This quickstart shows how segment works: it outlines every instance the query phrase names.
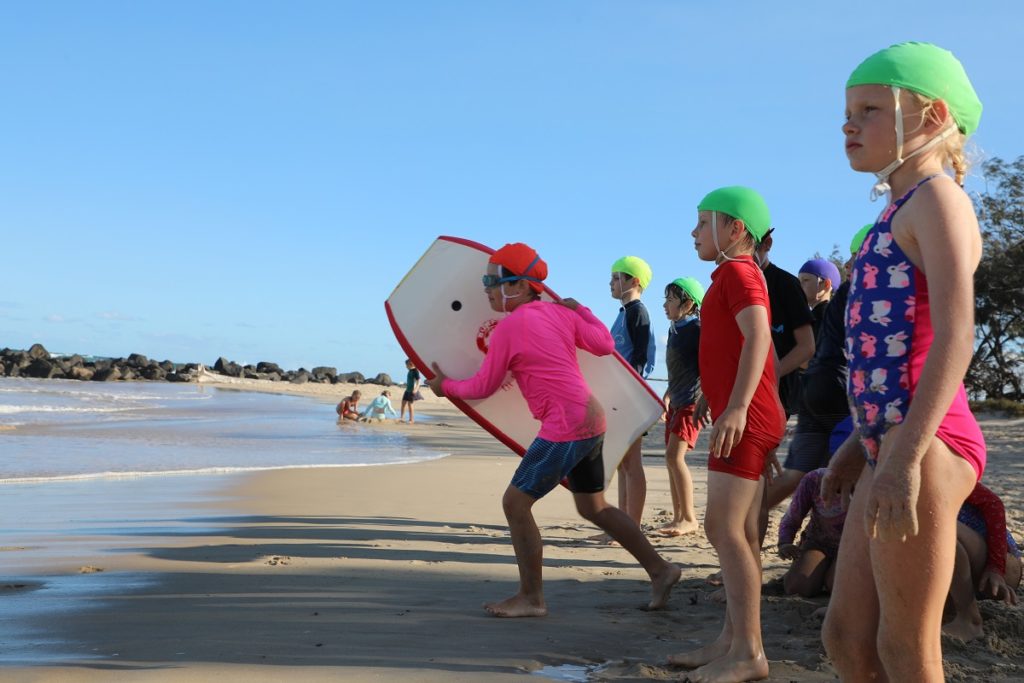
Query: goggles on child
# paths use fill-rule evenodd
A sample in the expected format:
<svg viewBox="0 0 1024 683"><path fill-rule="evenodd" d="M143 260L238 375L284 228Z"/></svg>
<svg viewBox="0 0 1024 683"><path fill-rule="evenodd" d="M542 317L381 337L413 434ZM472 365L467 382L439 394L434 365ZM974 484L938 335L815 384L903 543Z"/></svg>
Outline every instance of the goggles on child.
<svg viewBox="0 0 1024 683"><path fill-rule="evenodd" d="M540 279L527 276L516 276L500 277L499 275L491 274L486 274L482 276L482 283L485 288L492 288L504 283L513 282L521 280L525 280L538 283L542 282Z"/></svg>

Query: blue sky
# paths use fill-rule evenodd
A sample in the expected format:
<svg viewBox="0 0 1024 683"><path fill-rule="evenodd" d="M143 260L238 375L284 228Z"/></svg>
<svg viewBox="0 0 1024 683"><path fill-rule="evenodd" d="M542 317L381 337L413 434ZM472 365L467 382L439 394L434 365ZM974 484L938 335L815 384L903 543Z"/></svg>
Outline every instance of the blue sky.
<svg viewBox="0 0 1024 683"><path fill-rule="evenodd" d="M1012 159L1024 154L1021 31L1024 3L917 2L869 4L662 1L420 2L189 2L7 3L0 7L0 155L0 254L0 347L26 348L36 341L55 351L121 356L135 351L160 359L211 362L220 354L245 363L268 359L289 367L321 365L400 376L404 357L384 316L383 300L439 234L467 237L496 247L508 241L528 241L550 262L552 289L585 302L610 324L618 309L607 288L611 262L629 252L651 262L655 282L645 299L660 330L660 287L681 274L707 280L711 267L696 260L689 235L699 198L718 185L747 184L765 194L777 228L773 260L793 272L816 251L827 253L880 210L867 200L871 180L848 169L842 145L843 83L854 65L875 50L905 39L934 41L959 55L986 106L975 144L978 154Z"/></svg>

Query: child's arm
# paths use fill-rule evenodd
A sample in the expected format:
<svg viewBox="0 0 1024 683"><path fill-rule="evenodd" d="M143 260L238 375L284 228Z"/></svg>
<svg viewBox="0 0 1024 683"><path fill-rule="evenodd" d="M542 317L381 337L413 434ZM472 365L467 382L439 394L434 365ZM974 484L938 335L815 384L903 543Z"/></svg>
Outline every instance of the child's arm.
<svg viewBox="0 0 1024 683"><path fill-rule="evenodd" d="M764 306L756 304L745 307L736 314L735 318L744 340L739 359L736 377L727 406L713 425L709 448L712 457L728 457L733 446L741 440L746 425L747 411L759 382L772 344L767 310Z"/></svg>
<svg viewBox="0 0 1024 683"><path fill-rule="evenodd" d="M507 375L513 352L511 346L513 337L517 336L516 332L506 326L510 319L506 319L495 328L490 337L490 345L481 367L472 377L464 380L456 380L446 377L434 362L435 379L430 382L431 388L440 395L454 398L469 399L485 398L499 389Z"/></svg>
<svg viewBox="0 0 1024 683"><path fill-rule="evenodd" d="M597 356L605 356L614 352L614 340L605 325L585 306L578 304L574 299L564 299L558 303L578 313L574 320L575 336L575 342L576 346Z"/></svg>
<svg viewBox="0 0 1024 683"><path fill-rule="evenodd" d="M631 356L628 360L630 365L643 377L648 361L648 347L650 339L650 320L645 308L640 305L634 305L627 309L625 325L632 344L632 351Z"/></svg>
<svg viewBox="0 0 1024 683"><path fill-rule="evenodd" d="M868 535L883 540L899 540L918 533L917 502L920 488L921 462L960 386L972 357L974 340L974 300L973 275L981 256L980 234L970 200L958 186L940 177L922 186L894 220L894 237L913 262L928 275L929 299L941 303L930 308L934 336L906 417L899 430L881 444L886 454L881 456L866 503L865 520Z"/></svg>
<svg viewBox="0 0 1024 683"><path fill-rule="evenodd" d="M804 519L813 506L815 489L819 484L818 478L805 475L801 480L792 498L789 506L779 526L779 547L781 556L784 545L793 545L796 534Z"/></svg>
<svg viewBox="0 0 1024 683"><path fill-rule="evenodd" d="M986 530L987 562L978 584L978 591L984 594L1011 604L1016 604L1016 592L1008 587L1005 581L1005 566L1007 551L1005 509L1001 500L997 495L979 482L964 503L977 507L985 522Z"/></svg>

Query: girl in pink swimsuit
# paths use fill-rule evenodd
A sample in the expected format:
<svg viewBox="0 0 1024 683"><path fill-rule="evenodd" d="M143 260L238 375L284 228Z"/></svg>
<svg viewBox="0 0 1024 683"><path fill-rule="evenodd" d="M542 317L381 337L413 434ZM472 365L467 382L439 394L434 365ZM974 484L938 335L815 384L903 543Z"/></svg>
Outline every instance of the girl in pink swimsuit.
<svg viewBox="0 0 1024 683"><path fill-rule="evenodd" d="M981 256L981 238L971 201L959 186L966 170L962 152L964 141L977 127L982 108L962 66L950 52L926 43L902 43L872 55L854 71L847 83L845 137L850 167L878 176L871 196L896 196L867 235L855 260L846 312L850 377L848 394L858 427L833 458L821 484L825 499L846 498L856 485L839 548L834 590L823 629L823 642L842 680L942 681L941 618L955 559L957 513L983 471L986 450L979 428L968 410L962 382L973 352L973 275ZM954 171L956 182L945 173Z"/></svg>

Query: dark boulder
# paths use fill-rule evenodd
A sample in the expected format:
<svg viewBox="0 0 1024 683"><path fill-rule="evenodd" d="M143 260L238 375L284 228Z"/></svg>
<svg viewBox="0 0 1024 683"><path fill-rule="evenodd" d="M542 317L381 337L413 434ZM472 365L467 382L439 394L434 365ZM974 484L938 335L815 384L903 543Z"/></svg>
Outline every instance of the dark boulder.
<svg viewBox="0 0 1024 683"><path fill-rule="evenodd" d="M294 376L290 381L293 385L294 384L298 385L308 383L310 376L308 372L304 370L299 370L301 371L296 372Z"/></svg>
<svg viewBox="0 0 1024 683"><path fill-rule="evenodd" d="M354 383L358 384L366 382L364 375L359 372L350 372L346 373L337 374L335 383Z"/></svg>
<svg viewBox="0 0 1024 683"><path fill-rule="evenodd" d="M55 376L63 377L64 373L59 364L48 359L37 357L32 360L21 372L21 376L36 378L49 379Z"/></svg>
<svg viewBox="0 0 1024 683"><path fill-rule="evenodd" d="M320 366L312 368L311 374L315 377L319 379L323 377L326 377L332 380L337 374L336 368L327 366Z"/></svg>
<svg viewBox="0 0 1024 683"><path fill-rule="evenodd" d="M93 381L113 381L121 379L122 377L120 370L114 366L99 369L95 372L92 378Z"/></svg>
<svg viewBox="0 0 1024 683"><path fill-rule="evenodd" d="M380 373L373 378L366 381L369 383L385 386L391 386L395 384L387 373Z"/></svg>
<svg viewBox="0 0 1024 683"><path fill-rule="evenodd" d="M283 373L283 370L275 363L262 361L257 363L256 370L257 372L266 373L278 373L279 375Z"/></svg>
<svg viewBox="0 0 1024 683"><path fill-rule="evenodd" d="M141 354L133 353L129 355L127 360L127 364L131 366L138 367L143 367L148 366L150 362L148 358Z"/></svg>
<svg viewBox="0 0 1024 683"><path fill-rule="evenodd" d="M27 353L31 359L49 359L51 354L40 344L36 343L31 346Z"/></svg>

